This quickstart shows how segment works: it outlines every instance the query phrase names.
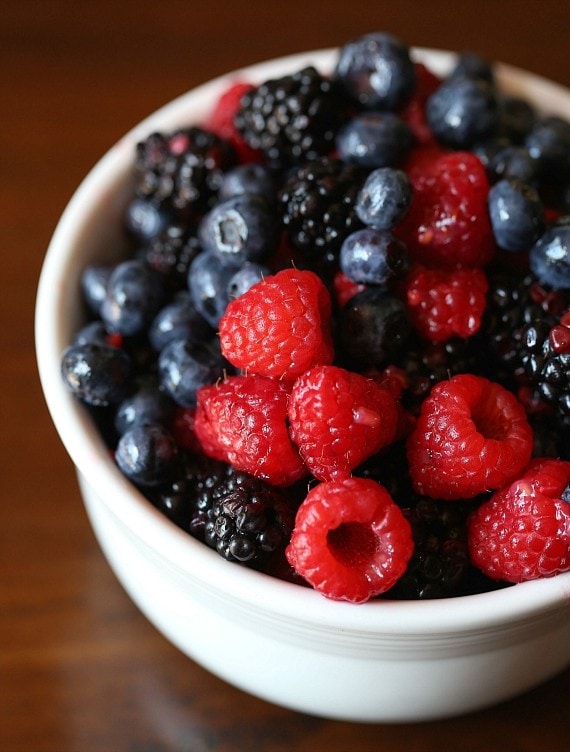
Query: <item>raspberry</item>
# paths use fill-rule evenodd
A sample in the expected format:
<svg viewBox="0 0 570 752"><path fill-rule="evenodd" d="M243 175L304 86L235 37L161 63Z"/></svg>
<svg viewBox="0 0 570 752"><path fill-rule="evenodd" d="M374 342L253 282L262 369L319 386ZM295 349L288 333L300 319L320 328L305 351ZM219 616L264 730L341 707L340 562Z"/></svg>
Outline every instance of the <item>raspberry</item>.
<svg viewBox="0 0 570 752"><path fill-rule="evenodd" d="M497 492L474 512L469 521L469 547L472 560L489 577L514 583L544 577L548 577L570 570L570 507L568 491L570 480L570 462L548 458L539 458L532 461L522 476L507 487Z"/></svg>
<svg viewBox="0 0 570 752"><path fill-rule="evenodd" d="M447 268L483 266L491 260L495 251L495 244L487 207L487 198L489 191L489 182L483 165L475 155L468 152L456 152L433 159L423 158L408 171L415 195L406 216L397 229L397 233L407 244L415 261L433 266L443 266Z"/></svg>
<svg viewBox="0 0 570 752"><path fill-rule="evenodd" d="M427 121L425 110L425 105L428 98L441 85L441 79L428 69L424 64L415 62L416 84L415 90L411 98L398 113L410 128L418 145L424 146L436 144L435 138Z"/></svg>
<svg viewBox="0 0 570 752"><path fill-rule="evenodd" d="M229 304L219 326L220 339L223 356L233 365L250 373L292 381L313 365L332 363L334 351L330 329L331 303L330 295L320 278L314 272L286 269L259 282L238 298Z"/></svg>
<svg viewBox="0 0 570 752"><path fill-rule="evenodd" d="M234 124L234 118L239 109L242 97L253 89L253 84L239 80L233 83L221 95L206 120L204 127L230 143L234 149L240 164L252 163L260 163L263 159L263 154L258 150L251 147L245 140Z"/></svg>
<svg viewBox="0 0 570 752"><path fill-rule="evenodd" d="M296 443L307 466L319 480L336 480L350 475L350 471L368 457L387 445L394 437L398 422L398 412L395 399L389 391L379 386L371 379L335 366L326 365L313 367L296 380L291 393L288 412L291 439Z"/></svg>
<svg viewBox="0 0 570 752"><path fill-rule="evenodd" d="M287 559L294 569L316 589L328 598L356 603L361 603L389 590L403 574L413 552L413 543L410 525L387 491L375 481L359 478L347 478L342 480L322 483L312 489L299 507L291 540L286 550Z"/></svg>
<svg viewBox="0 0 570 752"><path fill-rule="evenodd" d="M224 461L243 471L277 486L289 486L306 474L306 469L296 449L291 442L286 425L289 392L285 382L257 376L230 376L219 384L203 387L198 392L194 430L204 453L212 458Z"/></svg>
<svg viewBox="0 0 570 752"><path fill-rule="evenodd" d="M487 281L484 271L480 269L429 269L417 264L412 270L405 283L405 288L410 317L413 326L422 337L433 342L443 342L455 335L462 338L468 338L477 332L480 326L486 303Z"/></svg>
<svg viewBox="0 0 570 752"><path fill-rule="evenodd" d="M498 488L513 479L529 461L532 451L533 435L523 406L514 395L499 384L471 374L459 374L449 380L437 383L423 403L415 426L408 440L408 457L412 481L416 492L436 498L449 499L471 498L485 491Z"/></svg>
<svg viewBox="0 0 570 752"><path fill-rule="evenodd" d="M352 298L357 294L365 289L365 285L354 282L340 270L335 273L333 280L333 287L336 303L341 308Z"/></svg>

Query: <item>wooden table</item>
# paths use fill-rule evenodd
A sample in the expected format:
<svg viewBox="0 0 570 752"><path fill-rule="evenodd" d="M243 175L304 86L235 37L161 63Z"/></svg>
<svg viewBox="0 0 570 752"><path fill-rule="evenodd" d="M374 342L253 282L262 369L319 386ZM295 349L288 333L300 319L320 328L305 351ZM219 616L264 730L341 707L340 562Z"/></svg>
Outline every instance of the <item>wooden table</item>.
<svg viewBox="0 0 570 752"><path fill-rule="evenodd" d="M134 123L172 97L228 69L304 49L333 46L369 30L390 30L417 46L470 49L527 68L570 86L570 5L556 0L526 3L488 0L383 3L370 0L349 4L338 1L289 0L286 4L260 0L214 2L103 0L4 0L0 5L0 34L2 263L1 430L2 500L0 507L0 749L6 752L215 752L249 752L253 750L315 752L490 750L535 752L567 750L570 671L522 697L486 711L451 720L409 726L340 724L289 712L243 694L183 657L143 618L115 580L92 535L77 490L73 469L54 431L40 392L34 359L32 318L36 285L43 255L58 217L76 185L99 156Z"/></svg>

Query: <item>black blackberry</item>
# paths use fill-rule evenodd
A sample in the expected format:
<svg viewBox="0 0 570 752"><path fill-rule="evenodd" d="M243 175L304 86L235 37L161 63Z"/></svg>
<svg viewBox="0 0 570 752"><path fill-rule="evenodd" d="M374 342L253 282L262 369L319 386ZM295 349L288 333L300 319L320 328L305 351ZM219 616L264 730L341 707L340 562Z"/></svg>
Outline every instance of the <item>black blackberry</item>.
<svg viewBox="0 0 570 752"><path fill-rule="evenodd" d="M169 225L161 232L140 249L138 255L146 261L150 267L165 277L171 289L182 289L187 287L188 270L191 263L201 250L201 245L194 231L185 222L178 222Z"/></svg>
<svg viewBox="0 0 570 752"><path fill-rule="evenodd" d="M288 237L292 244L306 255L309 260L325 259L330 254L331 259L336 259L343 241L350 233L363 226L355 212L356 197L366 178L366 172L359 166L347 163L332 157L324 157L305 163L289 175L279 194L284 226Z"/></svg>
<svg viewBox="0 0 570 752"><path fill-rule="evenodd" d="M225 463L200 456L189 454L185 458L184 465L178 477L170 484L157 489L151 498L156 507L177 525L203 541L203 529L207 520L207 508L211 506L210 497L214 489L234 475L235 471Z"/></svg>
<svg viewBox="0 0 570 752"><path fill-rule="evenodd" d="M489 357L480 359L488 364L489 376L516 390L524 387L530 391L532 400L554 405L561 416L570 417L570 345L556 343L551 334L570 305L570 295L565 291L552 291L542 286L529 274L518 277L513 274L498 273L489 276L490 283L487 306L480 331L477 336L479 347L485 349Z"/></svg>
<svg viewBox="0 0 570 752"><path fill-rule="evenodd" d="M406 385L402 394L402 404L410 413L417 415L423 401L437 382L450 378L459 373L480 373L480 361L477 351L472 346L470 340L457 337L453 337L443 343L431 343L414 336L403 351L400 357L396 359L396 365L404 371Z"/></svg>
<svg viewBox="0 0 570 752"><path fill-rule="evenodd" d="M155 132L137 144L135 164L136 172L136 195L141 198L150 199L157 204L172 209L175 213L186 216L204 213L213 204L222 180L222 173L236 164L236 156L232 145L210 131L195 126L168 133Z"/></svg>
<svg viewBox="0 0 570 752"><path fill-rule="evenodd" d="M217 487L210 495L213 502L207 513L208 519L204 528L204 541L228 561L253 564L286 545L292 532L294 521L293 508L282 493L259 479L250 478Z"/></svg>
<svg viewBox="0 0 570 752"><path fill-rule="evenodd" d="M270 166L281 169L327 153L333 149L336 133L345 120L344 97L336 84L323 76L311 65L290 75L266 81L244 94L234 120L235 126L250 146L263 152Z"/></svg>

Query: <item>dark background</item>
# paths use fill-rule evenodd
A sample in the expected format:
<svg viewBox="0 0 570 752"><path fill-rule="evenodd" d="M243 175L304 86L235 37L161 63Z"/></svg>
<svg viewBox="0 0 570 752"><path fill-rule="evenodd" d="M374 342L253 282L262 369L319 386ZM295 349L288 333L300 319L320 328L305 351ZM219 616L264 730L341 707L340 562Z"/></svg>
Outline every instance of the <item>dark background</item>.
<svg viewBox="0 0 570 752"><path fill-rule="evenodd" d="M71 465L54 431L39 389L33 349L33 302L42 258L61 210L88 169L132 125L172 97L227 70L293 52L337 45L370 30L389 30L415 46L476 50L488 57L525 67L570 87L569 27L570 5L559 0L520 3L508 0L353 2L302 0L279 2L82 0L0 0L0 127L1 347L1 429L2 495L0 505L0 749L6 752L97 752L105 750L136 752L247 752L254 750L317 752L488 750L527 752L567 750L568 671L542 687L498 707L458 719L407 726L359 725L324 721L280 709L232 689L182 656L147 623L120 588L97 547L82 508Z"/></svg>

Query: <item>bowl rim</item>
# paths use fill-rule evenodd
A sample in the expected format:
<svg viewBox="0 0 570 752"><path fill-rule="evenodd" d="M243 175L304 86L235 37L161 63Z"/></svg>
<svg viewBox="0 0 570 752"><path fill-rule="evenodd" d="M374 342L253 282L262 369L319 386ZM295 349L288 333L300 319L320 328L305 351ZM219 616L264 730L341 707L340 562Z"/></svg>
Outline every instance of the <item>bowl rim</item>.
<svg viewBox="0 0 570 752"><path fill-rule="evenodd" d="M285 56L232 71L192 89L164 105L132 128L100 159L81 182L63 212L48 247L39 278L35 312L35 339L37 364L44 397L59 437L80 475L119 522L199 585L246 603L254 610L269 612L291 620L335 630L437 635L495 629L514 621L521 623L564 608L570 617L570 572L556 577L527 582L493 592L429 601L396 601L380 599L357 605L329 600L315 591L244 567L231 566L209 548L182 531L156 509L118 470L84 407L64 387L59 368L61 352L68 343L72 310L64 292L66 283L79 273L74 248L85 240L100 208L114 208L113 196L125 182L135 143L152 131L184 122L197 122L208 112L208 104L233 80L259 82L309 64L331 71L338 49L332 48ZM537 103L543 111L570 117L570 91L552 81L503 63L496 63L497 79L508 91ZM411 48L414 60L427 63L432 71L443 75L450 67L457 53L423 48Z"/></svg>

